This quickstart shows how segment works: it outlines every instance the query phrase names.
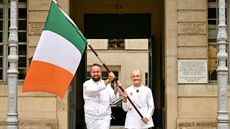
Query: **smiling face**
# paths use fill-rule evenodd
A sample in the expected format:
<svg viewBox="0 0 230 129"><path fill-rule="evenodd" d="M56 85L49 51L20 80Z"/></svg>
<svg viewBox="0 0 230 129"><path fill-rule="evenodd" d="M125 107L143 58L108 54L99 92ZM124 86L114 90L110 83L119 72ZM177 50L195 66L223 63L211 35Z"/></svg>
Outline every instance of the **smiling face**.
<svg viewBox="0 0 230 129"><path fill-rule="evenodd" d="M142 76L140 70L135 70L132 72L131 79L133 81L133 85L136 87L141 86L142 78Z"/></svg>
<svg viewBox="0 0 230 129"><path fill-rule="evenodd" d="M90 74L92 78L95 82L99 81L101 77L101 68L99 66L95 65L91 67Z"/></svg>

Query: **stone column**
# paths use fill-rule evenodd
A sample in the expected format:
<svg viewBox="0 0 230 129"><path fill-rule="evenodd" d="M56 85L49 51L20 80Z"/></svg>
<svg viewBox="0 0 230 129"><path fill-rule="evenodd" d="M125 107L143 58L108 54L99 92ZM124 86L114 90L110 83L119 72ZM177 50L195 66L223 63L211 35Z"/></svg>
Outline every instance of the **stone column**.
<svg viewBox="0 0 230 129"><path fill-rule="evenodd" d="M17 98L18 92L18 83L17 85L18 79L18 69L17 71L18 65L17 45L18 39L18 29L17 25L18 13L17 0L10 0L10 24L9 33L10 31L9 38L9 50L10 50L8 58L9 64L9 68L7 72L8 74L8 104L7 123L7 129L18 129L18 106L17 108L18 102Z"/></svg>
<svg viewBox="0 0 230 129"><path fill-rule="evenodd" d="M217 60L218 58L217 76L218 80L218 102L217 121L217 129L229 129L229 125L228 106L228 96L227 92L228 76L228 70L227 63L228 55L226 51L227 39L227 34L226 29L227 27L225 23L225 0L219 0L219 18L218 33L217 37L218 47Z"/></svg>

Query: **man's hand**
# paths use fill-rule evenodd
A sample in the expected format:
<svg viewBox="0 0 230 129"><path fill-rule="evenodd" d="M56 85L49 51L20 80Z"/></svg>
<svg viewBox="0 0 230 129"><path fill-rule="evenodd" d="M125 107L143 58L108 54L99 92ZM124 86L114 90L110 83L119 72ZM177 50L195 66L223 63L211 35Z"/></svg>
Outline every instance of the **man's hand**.
<svg viewBox="0 0 230 129"><path fill-rule="evenodd" d="M115 76L113 72L111 72L108 74L108 78L110 82L114 80Z"/></svg>
<svg viewBox="0 0 230 129"><path fill-rule="evenodd" d="M108 79L107 79L104 81L106 86L112 81L114 80L115 76L113 72L110 72L108 75Z"/></svg>

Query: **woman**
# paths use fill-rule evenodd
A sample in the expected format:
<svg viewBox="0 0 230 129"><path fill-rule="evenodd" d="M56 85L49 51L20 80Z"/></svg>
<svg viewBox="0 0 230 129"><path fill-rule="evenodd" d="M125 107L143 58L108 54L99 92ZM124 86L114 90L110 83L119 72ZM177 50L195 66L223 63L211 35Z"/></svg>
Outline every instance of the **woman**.
<svg viewBox="0 0 230 129"><path fill-rule="evenodd" d="M154 103L151 89L148 87L143 85L142 82L142 78L141 71L139 70L135 70L132 72L131 79L133 83L133 84L125 90L126 91L122 94L124 98L122 104L123 110L127 112L126 117L125 124L125 128L132 129L146 129L154 126L152 119L152 117L154 110ZM127 101L127 96L129 96L129 97L140 112L143 116L142 120L139 115L129 101Z"/></svg>

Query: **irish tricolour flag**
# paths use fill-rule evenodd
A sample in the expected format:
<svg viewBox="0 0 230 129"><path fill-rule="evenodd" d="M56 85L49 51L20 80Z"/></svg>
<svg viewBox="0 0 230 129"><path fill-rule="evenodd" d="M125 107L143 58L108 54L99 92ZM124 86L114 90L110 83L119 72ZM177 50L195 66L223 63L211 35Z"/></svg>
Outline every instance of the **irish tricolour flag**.
<svg viewBox="0 0 230 129"><path fill-rule="evenodd" d="M83 53L86 47L87 43L85 38L74 23L57 5L53 0L51 3L49 12L39 41L36 49L31 63L24 82L23 88L23 92L31 92L35 91L42 92L50 92L55 94L62 98L63 98L77 69L81 59Z"/></svg>

